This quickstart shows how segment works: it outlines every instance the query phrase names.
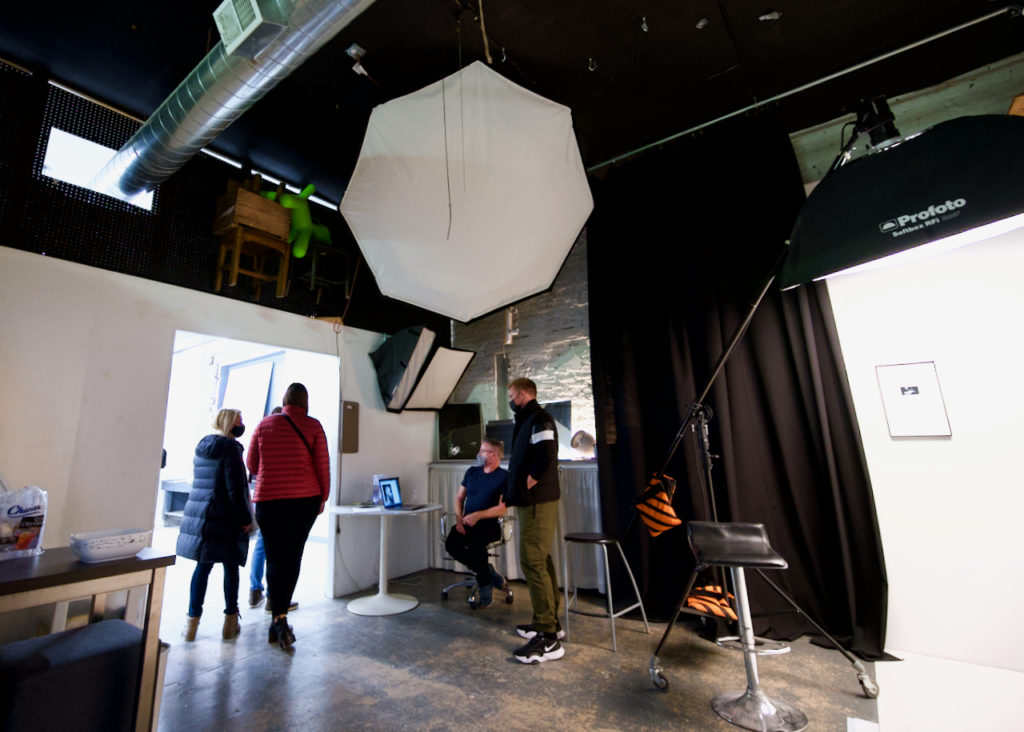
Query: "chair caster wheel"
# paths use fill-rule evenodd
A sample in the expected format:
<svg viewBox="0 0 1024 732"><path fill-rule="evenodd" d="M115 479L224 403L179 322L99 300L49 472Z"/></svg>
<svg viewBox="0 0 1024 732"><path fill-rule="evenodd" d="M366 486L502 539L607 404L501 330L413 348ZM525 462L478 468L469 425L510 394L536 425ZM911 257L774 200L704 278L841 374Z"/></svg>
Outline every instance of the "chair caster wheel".
<svg viewBox="0 0 1024 732"><path fill-rule="evenodd" d="M505 599L505 603L508 604L512 604L513 602L513 593L509 591L506 595Z"/></svg>
<svg viewBox="0 0 1024 732"><path fill-rule="evenodd" d="M442 600L447 600L448 598L448 592L443 590L442 589L441 596Z"/></svg>

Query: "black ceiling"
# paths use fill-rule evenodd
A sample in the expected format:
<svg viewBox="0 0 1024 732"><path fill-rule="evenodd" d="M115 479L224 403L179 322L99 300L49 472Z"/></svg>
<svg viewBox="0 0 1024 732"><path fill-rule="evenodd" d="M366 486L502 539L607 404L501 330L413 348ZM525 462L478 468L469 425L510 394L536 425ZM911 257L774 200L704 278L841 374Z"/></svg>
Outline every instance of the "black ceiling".
<svg viewBox="0 0 1024 732"><path fill-rule="evenodd" d="M927 2L871 0L481 0L495 69L520 85L570 107L585 165L589 166L993 12L1006 5L988 0L931 0ZM324 198L339 201L354 165L370 110L375 105L425 86L484 56L477 0L379 0L212 143L211 148L299 185L314 181ZM211 15L219 0L168 3L113 0L97 3L57 1L9 3L0 16L0 56L142 118L151 113L219 39ZM846 114L860 98L911 92L1024 50L1024 22L1007 14L975 25L779 102L788 128L793 131ZM346 49L354 42L367 50L362 62L372 79L354 73Z"/></svg>

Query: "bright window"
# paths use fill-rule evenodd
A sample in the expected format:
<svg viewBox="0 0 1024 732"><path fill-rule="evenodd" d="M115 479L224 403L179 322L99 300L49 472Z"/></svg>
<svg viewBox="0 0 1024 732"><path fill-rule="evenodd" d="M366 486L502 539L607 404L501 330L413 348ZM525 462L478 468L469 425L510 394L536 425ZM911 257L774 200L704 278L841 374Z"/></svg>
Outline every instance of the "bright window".
<svg viewBox="0 0 1024 732"><path fill-rule="evenodd" d="M50 131L43 167L43 175L104 194L90 185L95 176L117 151L87 140L53 127ZM147 211L151 211L153 200L153 192L149 191L124 200Z"/></svg>

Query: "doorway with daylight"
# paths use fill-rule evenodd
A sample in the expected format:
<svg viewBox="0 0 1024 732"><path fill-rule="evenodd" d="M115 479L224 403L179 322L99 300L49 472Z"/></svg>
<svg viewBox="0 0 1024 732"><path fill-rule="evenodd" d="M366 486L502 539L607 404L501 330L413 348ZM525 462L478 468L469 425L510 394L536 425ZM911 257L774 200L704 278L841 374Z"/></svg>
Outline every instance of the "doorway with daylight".
<svg viewBox="0 0 1024 732"><path fill-rule="evenodd" d="M153 548L173 555L184 506L191 487L195 449L200 439L212 432L211 422L220 408L240 409L247 433L239 439L245 448L255 426L280 403L289 383L302 382L309 391L309 415L320 421L326 433L331 465L332 492L337 485L340 390L339 357L185 331L176 331L171 366L154 529ZM306 543L301 572L294 599L309 604L323 600L331 583L326 575L328 515L326 511L316 521ZM172 638L187 614L189 586L195 563L180 557L167 573L161 633ZM248 601L254 542L250 543L248 564L240 571L239 605L243 616L242 624L263 625L263 607L250 608ZM221 567L215 564L206 597L207 610L219 609L223 601Z"/></svg>

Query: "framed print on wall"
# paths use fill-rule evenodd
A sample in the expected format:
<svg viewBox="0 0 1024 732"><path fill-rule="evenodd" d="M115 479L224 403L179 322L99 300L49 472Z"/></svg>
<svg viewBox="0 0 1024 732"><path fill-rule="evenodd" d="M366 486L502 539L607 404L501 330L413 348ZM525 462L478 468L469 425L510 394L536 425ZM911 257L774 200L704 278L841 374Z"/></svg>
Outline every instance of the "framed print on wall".
<svg viewBox="0 0 1024 732"><path fill-rule="evenodd" d="M875 367L889 432L892 437L951 436L951 430L937 376L937 371L933 360L915 363L880 365Z"/></svg>

